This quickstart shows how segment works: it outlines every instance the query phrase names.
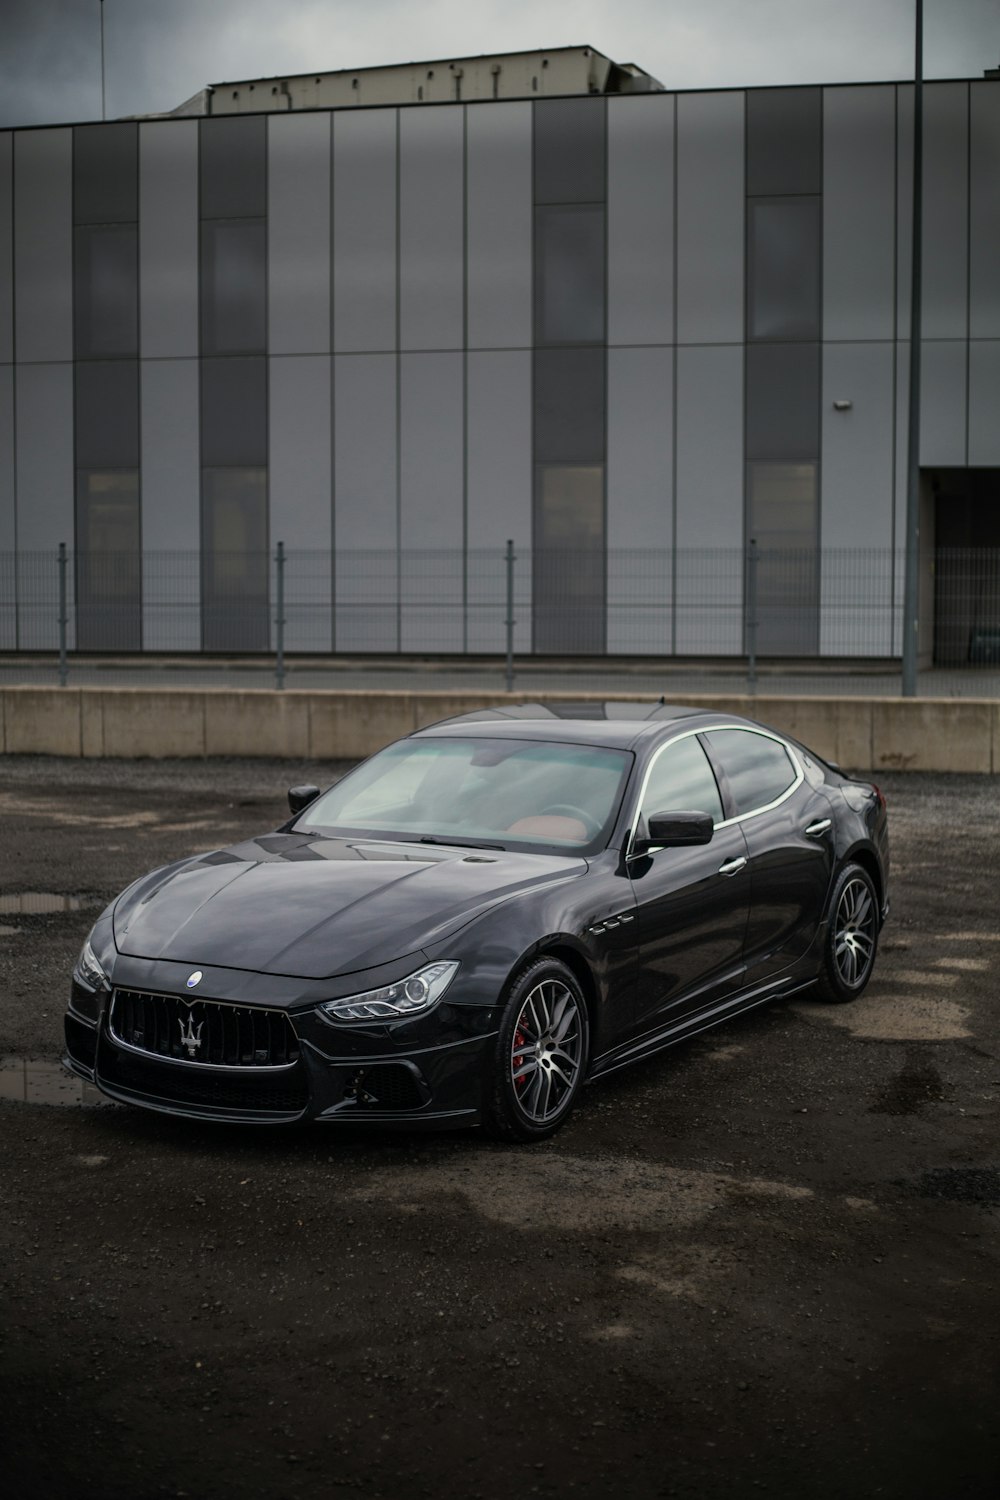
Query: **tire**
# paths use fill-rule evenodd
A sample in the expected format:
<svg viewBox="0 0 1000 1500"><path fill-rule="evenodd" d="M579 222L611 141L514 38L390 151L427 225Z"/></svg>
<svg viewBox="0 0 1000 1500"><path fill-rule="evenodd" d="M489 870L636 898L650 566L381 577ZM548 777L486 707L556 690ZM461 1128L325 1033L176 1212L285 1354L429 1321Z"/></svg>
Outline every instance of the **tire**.
<svg viewBox="0 0 1000 1500"><path fill-rule="evenodd" d="M836 879L829 903L822 964L817 981L817 996L828 1003L847 1003L861 996L871 976L877 949L879 926L879 911L876 891L870 875L859 864L851 863L843 868Z"/></svg>
<svg viewBox="0 0 1000 1500"><path fill-rule="evenodd" d="M517 974L511 986L501 1022L490 1076L487 1082L483 1124L488 1134L499 1140L529 1142L544 1140L560 1128L570 1113L585 1074L589 1051L589 1024L585 999L571 970L559 960L544 957L531 962Z"/></svg>

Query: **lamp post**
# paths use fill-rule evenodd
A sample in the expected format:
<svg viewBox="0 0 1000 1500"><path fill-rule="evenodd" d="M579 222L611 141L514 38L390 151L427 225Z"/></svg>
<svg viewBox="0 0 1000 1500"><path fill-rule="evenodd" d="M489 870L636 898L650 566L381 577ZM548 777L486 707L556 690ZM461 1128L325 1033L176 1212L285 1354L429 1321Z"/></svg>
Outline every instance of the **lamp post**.
<svg viewBox="0 0 1000 1500"><path fill-rule="evenodd" d="M100 52L101 74L101 115L102 123L106 118L105 77L104 17L104 0L99 0L100 12Z"/></svg>
<svg viewBox="0 0 1000 1500"><path fill-rule="evenodd" d="M908 446L902 666L902 696L916 696L919 618L920 401L922 185L923 0L915 0L915 62L914 73L913 166L910 349Z"/></svg>

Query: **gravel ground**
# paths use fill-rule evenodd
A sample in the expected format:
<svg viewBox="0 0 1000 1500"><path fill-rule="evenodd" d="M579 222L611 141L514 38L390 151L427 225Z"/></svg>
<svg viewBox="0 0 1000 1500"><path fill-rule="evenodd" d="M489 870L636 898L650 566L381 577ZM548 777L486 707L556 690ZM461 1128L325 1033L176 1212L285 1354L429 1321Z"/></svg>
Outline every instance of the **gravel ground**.
<svg viewBox="0 0 1000 1500"><path fill-rule="evenodd" d="M998 1493L1000 1144L999 798L995 779L914 775L886 777L894 850L893 908L873 984L855 1006L828 1008L806 998L774 1005L586 1091L568 1127L542 1147L500 1148L471 1133L430 1137L207 1127L110 1105L58 1107L0 1100L0 1466L5 1494L27 1499L321 1500L347 1489L369 1496L504 1500L509 1496L882 1497L952 1500ZM22 1062L58 1056L68 972L93 916L122 885L148 867L278 824L289 783L331 780L339 768L263 761L94 762L0 759L0 1054ZM50 914L14 910L26 891L74 898Z"/></svg>

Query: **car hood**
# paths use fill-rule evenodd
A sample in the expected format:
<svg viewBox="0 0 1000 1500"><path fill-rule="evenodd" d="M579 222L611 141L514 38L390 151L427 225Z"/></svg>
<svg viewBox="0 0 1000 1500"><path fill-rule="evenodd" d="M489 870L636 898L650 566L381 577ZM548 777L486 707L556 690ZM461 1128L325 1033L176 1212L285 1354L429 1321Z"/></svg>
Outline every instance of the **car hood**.
<svg viewBox="0 0 1000 1500"><path fill-rule="evenodd" d="M123 893L113 912L117 951L128 956L317 979L355 972L409 955L443 940L497 902L524 891L583 874L588 866L581 858L451 848L278 833L262 837L154 872Z"/></svg>

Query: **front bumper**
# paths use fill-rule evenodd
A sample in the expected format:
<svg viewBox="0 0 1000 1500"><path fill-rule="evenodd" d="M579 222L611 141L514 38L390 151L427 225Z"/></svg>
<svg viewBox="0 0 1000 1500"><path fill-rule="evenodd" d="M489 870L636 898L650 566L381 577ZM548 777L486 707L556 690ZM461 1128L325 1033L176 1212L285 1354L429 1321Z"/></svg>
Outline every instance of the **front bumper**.
<svg viewBox="0 0 1000 1500"><path fill-rule="evenodd" d="M206 1120L258 1124L291 1124L311 1120L354 1127L422 1129L462 1128L480 1123L483 1092L497 1030L497 1012L487 1006L441 1005L420 1023L372 1027L334 1027L312 1010L291 1016L299 1042L299 1056L290 1067L219 1067L155 1055L122 1044L110 1031L106 1007L96 1023L79 1014L71 1005L66 1016L64 1066L116 1100L168 1114Z"/></svg>

